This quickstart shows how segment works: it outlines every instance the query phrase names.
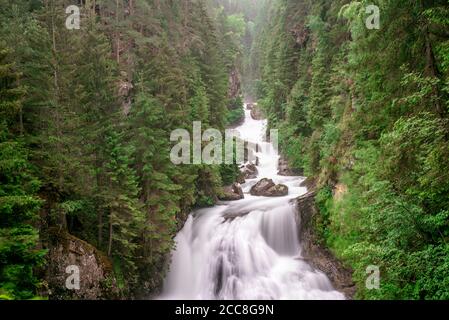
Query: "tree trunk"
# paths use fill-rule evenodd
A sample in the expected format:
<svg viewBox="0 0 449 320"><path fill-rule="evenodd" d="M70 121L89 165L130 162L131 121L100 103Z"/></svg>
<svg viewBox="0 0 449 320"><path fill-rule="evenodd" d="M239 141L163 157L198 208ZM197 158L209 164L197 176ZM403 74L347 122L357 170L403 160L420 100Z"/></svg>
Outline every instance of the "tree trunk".
<svg viewBox="0 0 449 320"><path fill-rule="evenodd" d="M116 0L116 60L118 65L120 62L120 33L118 29L119 28L118 23L119 25L119 0Z"/></svg>
<svg viewBox="0 0 449 320"><path fill-rule="evenodd" d="M102 211L100 208L98 211L98 247L101 247L102 241L102 227L103 223L102 218Z"/></svg>
<svg viewBox="0 0 449 320"><path fill-rule="evenodd" d="M134 2L133 0L129 0L129 5L128 5L131 17L133 14L134 16Z"/></svg>
<svg viewBox="0 0 449 320"><path fill-rule="evenodd" d="M53 70L55 94L55 100L58 106L61 99L61 93L59 85L59 76L58 71L59 67L58 62L58 54L57 50L56 37L55 12L54 1L51 4L51 19L52 47L54 63ZM56 134L58 138L56 143L57 153L62 154L63 148L61 144L61 139L63 135L61 127L62 123L62 119L61 114L59 108L52 108L53 115L55 120ZM63 173L61 168L58 168L58 177L59 187L62 187L64 183L64 178Z"/></svg>
<svg viewBox="0 0 449 320"><path fill-rule="evenodd" d="M103 220L103 210L100 208L98 208L97 218L98 220L98 247L100 248L102 244L102 240ZM101 178L99 173L97 171L96 176L96 192L99 192L100 187L101 183ZM100 162L96 153L95 155L95 164L97 168L100 168Z"/></svg>
<svg viewBox="0 0 449 320"><path fill-rule="evenodd" d="M109 218L109 236L108 251L108 255L110 258L112 251L112 245L113 227L113 212L111 211Z"/></svg>
<svg viewBox="0 0 449 320"><path fill-rule="evenodd" d="M23 116L23 108L21 103L19 111L19 126L20 134L22 137L24 133Z"/></svg>
<svg viewBox="0 0 449 320"><path fill-rule="evenodd" d="M425 27L423 28L423 32L425 40L425 45L426 67L425 74L430 77L437 79L439 79L439 72L434 53L432 43L430 37L429 27L425 21ZM438 87L438 85L434 85L432 89L432 94L435 100L434 103L436 111L441 118L443 118L445 113L444 107L441 103L441 93ZM421 0L421 6L423 11L425 8L423 2Z"/></svg>

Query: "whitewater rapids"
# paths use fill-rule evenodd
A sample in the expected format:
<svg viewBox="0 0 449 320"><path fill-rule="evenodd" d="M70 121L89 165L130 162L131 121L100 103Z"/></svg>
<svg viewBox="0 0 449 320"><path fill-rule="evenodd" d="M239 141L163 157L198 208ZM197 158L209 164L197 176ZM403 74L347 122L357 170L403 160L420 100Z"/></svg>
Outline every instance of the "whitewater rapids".
<svg viewBox="0 0 449 320"><path fill-rule="evenodd" d="M197 210L190 215L184 227L176 237L176 247L172 254L171 266L165 281L163 291L159 299L180 300L257 300L283 299L287 300L344 299L344 295L334 289L325 274L314 269L302 259L295 213L295 207L291 200L307 192L306 188L299 187L304 178L279 176L277 170L279 156L270 143L264 141L267 121L255 121L250 115L250 111L246 109L245 122L237 129L243 139L260 145L258 173L258 179L248 180L242 186L246 199L224 203L211 208ZM276 198L254 197L249 194L250 188L262 178L272 179L277 184L281 183L289 186L289 194L284 197Z"/></svg>

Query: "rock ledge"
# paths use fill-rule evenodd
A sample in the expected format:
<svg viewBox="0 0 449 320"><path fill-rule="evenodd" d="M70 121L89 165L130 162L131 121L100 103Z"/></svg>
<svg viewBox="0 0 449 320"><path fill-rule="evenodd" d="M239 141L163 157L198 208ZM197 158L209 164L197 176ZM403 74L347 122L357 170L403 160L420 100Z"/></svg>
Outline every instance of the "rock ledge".
<svg viewBox="0 0 449 320"><path fill-rule="evenodd" d="M298 229L300 241L303 249L303 257L315 268L326 274L332 283L335 289L343 293L347 299L353 299L356 289L354 282L352 280L352 270L346 267L332 254L330 250L321 244L318 237L315 232L313 223L315 216L318 212L315 202L315 192L310 192L294 200L297 207L296 214L296 218L298 222Z"/></svg>

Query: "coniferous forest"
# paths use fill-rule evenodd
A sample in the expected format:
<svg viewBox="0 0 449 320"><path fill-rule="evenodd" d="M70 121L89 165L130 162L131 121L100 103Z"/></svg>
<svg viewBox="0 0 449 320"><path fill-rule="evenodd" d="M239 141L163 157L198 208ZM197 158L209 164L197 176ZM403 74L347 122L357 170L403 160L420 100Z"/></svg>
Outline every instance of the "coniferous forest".
<svg viewBox="0 0 449 320"><path fill-rule="evenodd" d="M309 190L313 190L317 211L311 223L320 245L327 248L351 273L355 299L408 300L448 300L449 294L449 4L447 0L333 0L0 0L0 300L49 299L152 299L160 294L170 266L170 252L176 247L175 238L193 210L213 207L223 199L226 187L243 178L238 164L207 164L175 165L170 159L172 130L184 129L191 133L194 120L202 122L202 130L234 128L244 122L245 103L256 104L267 119L269 129L278 129L280 151L291 169L305 177ZM90 288L72 291L66 288L67 266L79 263L91 272ZM366 287L366 267L372 265L379 267L381 278L378 289ZM368 27L370 4L379 8L378 26ZM70 5L79 8L79 28L73 26L71 17Z"/></svg>

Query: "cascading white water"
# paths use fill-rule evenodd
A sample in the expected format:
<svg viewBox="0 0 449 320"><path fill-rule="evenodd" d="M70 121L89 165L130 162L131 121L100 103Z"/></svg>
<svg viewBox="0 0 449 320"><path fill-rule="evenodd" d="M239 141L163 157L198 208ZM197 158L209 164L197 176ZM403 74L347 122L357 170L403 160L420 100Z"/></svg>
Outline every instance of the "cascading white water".
<svg viewBox="0 0 449 320"><path fill-rule="evenodd" d="M290 200L304 194L307 190L299 186L303 179L299 177L286 177L277 175L278 155L271 144L263 141L267 121L254 121L250 115L250 111L246 110L245 123L237 129L244 140L259 144L262 150L259 154L258 179L249 180L242 186L246 199L195 211L190 216L184 227L176 237L176 248L172 254L172 262L160 299L213 299L246 300L289 299L344 299L344 295L334 290L328 278L322 273L311 268L301 257L301 249L298 238L294 207ZM260 178L271 178L277 184L281 183L289 186L289 194L285 197L276 198L254 197L249 194L250 189Z"/></svg>

